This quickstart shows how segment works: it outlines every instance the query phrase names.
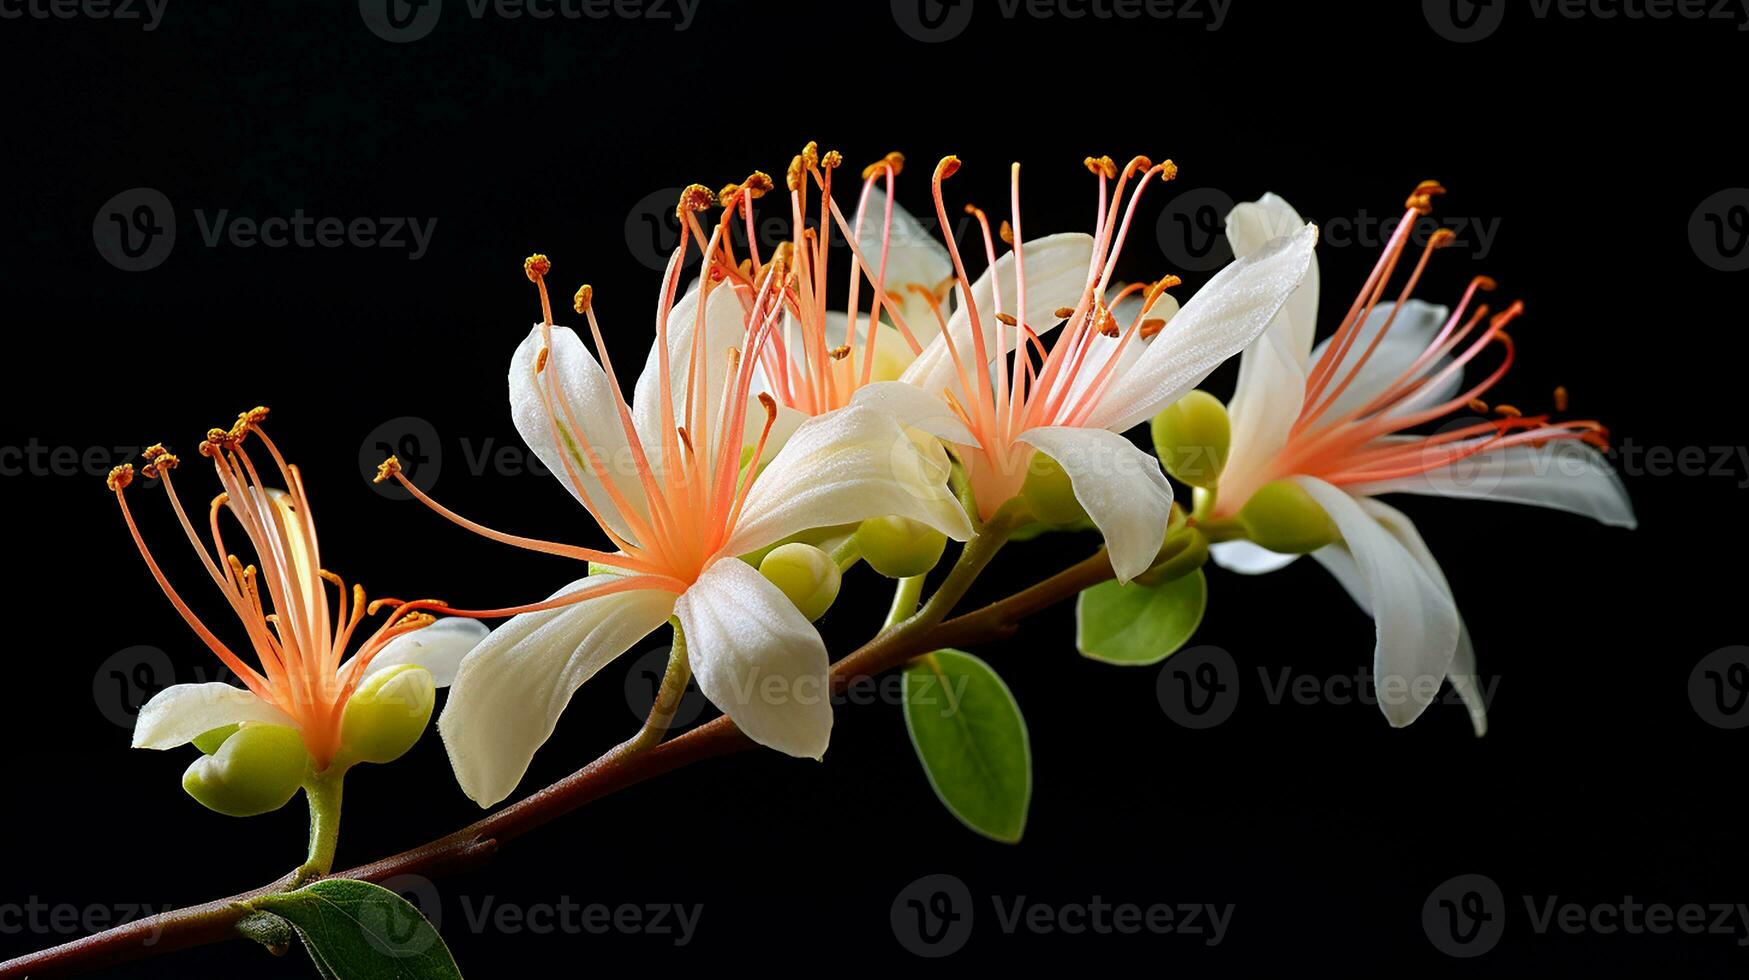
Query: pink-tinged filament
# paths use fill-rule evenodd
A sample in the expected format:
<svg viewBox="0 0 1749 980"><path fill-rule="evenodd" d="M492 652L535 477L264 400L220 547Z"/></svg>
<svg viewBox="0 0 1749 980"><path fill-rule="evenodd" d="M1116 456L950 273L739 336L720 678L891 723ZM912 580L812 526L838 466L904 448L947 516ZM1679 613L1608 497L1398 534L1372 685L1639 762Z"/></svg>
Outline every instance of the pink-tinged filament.
<svg viewBox="0 0 1749 980"><path fill-rule="evenodd" d="M1027 310L1025 252L1020 213L1019 164L1011 166L1010 226L1003 227L1001 236L1013 250L1016 293L1010 314L999 277L991 276L993 309L979 309L957 242L944 237L970 329L970 350L941 324L958 387L947 395L952 410L975 436L976 444L960 451L983 518L987 519L1023 486L1035 449L1016 438L1035 426L1084 426L1110 387L1127 346L1158 333L1164 323L1147 315L1158 296L1179 281L1171 275L1151 284L1128 286L1108 303L1105 298L1141 197L1151 178L1172 179L1178 170L1170 160L1158 164L1138 155L1120 171L1108 157L1085 161L1099 181L1093 253L1080 297L1075 307L1041 312ZM950 156L937 165L932 180L932 193L940 226L949 227L941 181L959 169L959 159ZM1127 324L1116 323L1110 308L1130 293L1145 290L1142 310ZM966 208L978 223L987 264L994 269L998 259L988 217L981 209ZM1035 313L1043 319L1067 321L1048 348L1032 325ZM1101 354L1093 353L1095 336L1118 338ZM987 324L993 324L994 350L986 339Z"/></svg>
<svg viewBox="0 0 1749 980"><path fill-rule="evenodd" d="M1410 435L1405 432L1465 409L1486 411L1481 397L1502 379L1515 359L1515 343L1504 328L1524 313L1523 303L1515 302L1496 314L1475 298L1496 286L1487 276L1473 279L1450 315L1413 362L1369 400L1336 416L1331 409L1361 374L1414 291L1434 251L1451 243L1453 236L1447 228L1436 231L1422 249L1383 324L1348 365L1343 364L1358 343L1364 325L1380 303L1405 251L1417 219L1431 213L1431 198L1445 191L1431 180L1420 185L1408 199L1406 213L1321 356L1309 368L1302 406L1284 446L1272 457L1229 467L1222 480L1216 514L1230 517L1262 484L1294 475L1314 476L1338 486L1366 484L1430 473L1477 454L1517 445L1540 445L1568 438L1607 448L1608 431L1595 420L1552 421L1549 414L1525 415L1504 405L1498 409L1501 416L1430 435ZM1475 385L1444 401L1432 403L1432 393L1461 374L1465 366L1493 343L1502 347L1502 361Z"/></svg>
<svg viewBox="0 0 1749 980"><path fill-rule="evenodd" d="M209 576L246 630L259 668L250 665L212 632L175 590L147 546L129 508L125 492L134 477L131 463L116 468L108 478L129 530L149 570L178 612L207 646L257 696L281 709L298 724L304 743L319 767L325 767L339 749L342 715L367 666L388 641L431 623L433 616L415 611L390 617L370 634L342 669L344 653L365 615L375 613L379 603L368 603L364 590L322 567L312 513L299 470L286 462L260 425L268 410L259 407L241 415L231 430L211 429L199 452L211 460L223 489L208 508L211 552L195 528L176 493L171 474L180 460L157 445L147 450L143 476L161 480L176 517ZM229 511L243 530L259 564L245 564L227 550L219 521L221 511ZM260 440L286 489L267 488L244 444L251 435ZM335 600L328 598L327 585L335 588Z"/></svg>
<svg viewBox="0 0 1749 980"><path fill-rule="evenodd" d="M453 522L501 543L610 566L627 574L601 577L582 589L544 602L493 610L460 610L424 601L404 604L400 613L433 607L453 615L487 618L556 609L593 598L642 588L682 593L716 560L723 557L758 473L755 466L742 467L744 448L755 461L763 455L777 413L776 402L764 392L755 396L765 417L758 439L746 447L745 432L757 353L706 351L704 316L714 290L744 288L720 272L729 260L723 246L733 205L710 235L705 234L695 214L708 205L710 194L696 185L685 193L679 210L683 235L666 269L656 319L662 433L647 444L636 429L593 307L593 289L580 288L575 306L587 319L637 477L635 491L622 490L560 390L558 372L551 366L553 317L544 279L551 267L545 256L531 256L524 269L539 291L543 310L542 345L530 376L540 394L546 420L563 462L563 477L618 550L610 552L503 533L466 519L437 503L408 480L393 457L385 463L379 479L394 478L419 500ZM685 255L694 241L706 257L683 390L676 391L670 367L669 328ZM768 343L781 316L787 261L781 257L764 265L748 300L748 350L758 352ZM726 352L725 383L719 405L705 405L703 371ZM585 471L597 476L595 493L582 478Z"/></svg>

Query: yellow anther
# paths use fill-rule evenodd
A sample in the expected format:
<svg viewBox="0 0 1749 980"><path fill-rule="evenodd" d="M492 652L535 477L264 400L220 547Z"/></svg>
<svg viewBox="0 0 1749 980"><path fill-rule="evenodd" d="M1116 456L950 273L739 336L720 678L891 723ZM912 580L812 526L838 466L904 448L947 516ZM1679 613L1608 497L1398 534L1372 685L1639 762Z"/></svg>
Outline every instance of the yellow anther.
<svg viewBox="0 0 1749 980"><path fill-rule="evenodd" d="M239 414L238 418L239 422L249 426L258 425L268 417L270 410L265 406L258 405Z"/></svg>
<svg viewBox="0 0 1749 980"><path fill-rule="evenodd" d="M146 448L141 455L148 461L156 460L157 458L168 454L168 450L160 443Z"/></svg>
<svg viewBox="0 0 1749 980"><path fill-rule="evenodd" d="M771 177L762 171L754 171L742 184L743 189L747 191L754 200L774 189L774 185Z"/></svg>
<svg viewBox="0 0 1749 980"><path fill-rule="evenodd" d="M786 171L786 186L793 193L802 187L803 165L802 157L798 156L793 157Z"/></svg>
<svg viewBox="0 0 1749 980"><path fill-rule="evenodd" d="M550 354L550 348L543 346L537 353L535 367L536 374L543 372L548 362Z"/></svg>
<svg viewBox="0 0 1749 980"><path fill-rule="evenodd" d="M1161 331L1166 324L1166 320L1161 318L1150 318L1143 321L1139 328L1140 336L1144 339L1150 339Z"/></svg>
<svg viewBox="0 0 1749 980"><path fill-rule="evenodd" d="M1494 407L1495 413L1504 417L1517 418L1522 417L1523 412L1514 406L1509 404L1501 404Z"/></svg>
<svg viewBox="0 0 1749 980"><path fill-rule="evenodd" d="M400 475L402 471L398 457L391 455L380 464L373 483L381 483ZM375 611L373 602L372 615Z"/></svg>
<svg viewBox="0 0 1749 980"><path fill-rule="evenodd" d="M777 415L778 406L773 397L769 393L763 392L758 392L757 398L761 406L766 413L768 423L774 421Z"/></svg>
<svg viewBox="0 0 1749 980"><path fill-rule="evenodd" d="M676 210L676 214L683 217L685 212L701 212L709 208L715 202L715 195L707 188L702 185L694 183L688 186L681 192Z"/></svg>
<svg viewBox="0 0 1749 980"><path fill-rule="evenodd" d="M1059 319L1065 319L1073 315L1076 310L1072 307L1065 306L1057 308L1054 312L1054 316Z"/></svg>
<svg viewBox="0 0 1749 980"><path fill-rule="evenodd" d="M1178 176L1179 170L1178 166L1170 158L1161 163L1161 178L1162 182L1170 181L1174 179Z"/></svg>
<svg viewBox="0 0 1749 980"><path fill-rule="evenodd" d="M841 360L849 356L852 349L849 343L841 346L833 348L828 351L829 356L834 360Z"/></svg>
<svg viewBox="0 0 1749 980"><path fill-rule="evenodd" d="M582 284L574 295L573 308L579 314L585 314L591 309L593 294L593 287L588 284Z"/></svg>
<svg viewBox="0 0 1749 980"><path fill-rule="evenodd" d="M943 158L938 162L935 173L935 180L941 180L950 177L960 168L961 162L957 156L950 155Z"/></svg>
<svg viewBox="0 0 1749 980"><path fill-rule="evenodd" d="M829 170L836 169L842 165L842 154L836 150L831 150L826 153L822 159L824 167Z"/></svg>
<svg viewBox="0 0 1749 980"><path fill-rule="evenodd" d="M1130 165L1131 170L1147 171L1152 168L1153 164L1150 158L1144 155L1139 154L1132 158Z"/></svg>
<svg viewBox="0 0 1749 980"><path fill-rule="evenodd" d="M895 177L901 172L906 158L901 153L894 151L887 154L883 159L864 168L861 175L863 179L867 180L890 168Z"/></svg>
<svg viewBox="0 0 1749 980"><path fill-rule="evenodd" d="M1497 283L1493 278L1486 276L1477 276L1474 282L1477 288L1482 291L1491 292L1497 288Z"/></svg>
<svg viewBox="0 0 1749 980"><path fill-rule="evenodd" d="M134 474L134 467L130 464L125 463L112 468L106 479L106 485L109 490L119 492L131 484Z"/></svg>
<svg viewBox="0 0 1749 980"><path fill-rule="evenodd" d="M1406 200L1405 207L1411 209L1424 216L1431 213L1432 207L1432 197L1445 194L1445 189L1437 181L1427 180L1420 183Z"/></svg>
<svg viewBox="0 0 1749 980"><path fill-rule="evenodd" d="M551 267L550 259L544 254L536 253L525 258L524 265L525 274L531 281L538 282L547 275Z"/></svg>
<svg viewBox="0 0 1749 980"><path fill-rule="evenodd" d="M1457 235L1451 229L1442 227L1436 230L1431 237L1428 244L1430 248L1440 248L1447 247L1455 241Z"/></svg>
<svg viewBox="0 0 1749 980"><path fill-rule="evenodd" d="M1015 241L1012 227L1007 220L1003 220L1000 224L999 229L999 236L1004 243L1013 246Z"/></svg>
<svg viewBox="0 0 1749 980"><path fill-rule="evenodd" d="M1468 403L1468 408L1472 411L1481 414L1485 414L1491 411L1490 406L1483 400L1479 398L1473 398Z"/></svg>
<svg viewBox="0 0 1749 980"><path fill-rule="evenodd" d="M1109 337L1118 337L1121 331L1115 319L1107 308L1102 306L1097 309L1095 320L1100 334Z"/></svg>
<svg viewBox="0 0 1749 980"><path fill-rule="evenodd" d="M1175 288L1182 285L1182 280L1179 276L1172 274L1167 274L1160 279L1155 285L1157 289L1163 290L1168 289Z"/></svg>
<svg viewBox="0 0 1749 980"><path fill-rule="evenodd" d="M1103 176L1108 179L1115 178L1118 172L1114 161L1108 154L1098 157L1087 156L1083 161L1088 170L1097 176Z"/></svg>
<svg viewBox="0 0 1749 980"><path fill-rule="evenodd" d="M818 146L816 141L809 141L802 150L800 157L805 168L811 171L817 167L819 160Z"/></svg>
<svg viewBox="0 0 1749 980"><path fill-rule="evenodd" d="M178 457L164 450L161 445L156 445L147 451L148 462L141 470L142 475L149 479L158 479L162 473L176 468L180 461ZM159 450L155 455L151 455L151 449Z"/></svg>
<svg viewBox="0 0 1749 980"><path fill-rule="evenodd" d="M1569 403L1569 394L1567 389L1563 386L1558 386L1554 389L1553 396L1554 407L1557 411L1564 412L1568 409Z"/></svg>
<svg viewBox="0 0 1749 980"><path fill-rule="evenodd" d="M1012 327L1016 326L1018 322L1014 316L1003 312L999 312L994 315L998 321L1007 326Z"/></svg>

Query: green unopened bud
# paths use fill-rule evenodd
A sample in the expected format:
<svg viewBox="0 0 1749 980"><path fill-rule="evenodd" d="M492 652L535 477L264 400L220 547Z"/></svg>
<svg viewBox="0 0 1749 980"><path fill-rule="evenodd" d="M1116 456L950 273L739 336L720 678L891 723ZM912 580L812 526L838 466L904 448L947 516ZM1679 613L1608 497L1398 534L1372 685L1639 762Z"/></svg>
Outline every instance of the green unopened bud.
<svg viewBox="0 0 1749 980"><path fill-rule="evenodd" d="M347 703L342 720L342 756L347 763L365 762L388 763L406 753L418 740L427 726L435 705L436 687L434 678L426 668L411 664L404 664L383 669L366 677Z"/></svg>
<svg viewBox="0 0 1749 980"><path fill-rule="evenodd" d="M1197 390L1189 393L1156 415L1151 422L1151 431L1156 452L1167 472L1181 481L1194 487L1215 488L1229 453L1231 434L1230 422L1226 409L1218 399L1204 391Z"/></svg>
<svg viewBox="0 0 1749 980"><path fill-rule="evenodd" d="M288 803L305 780L311 761L299 732L291 727L247 722L220 743L215 752L201 757L188 767L183 778L184 791L209 809L231 816L244 817L275 811Z"/></svg>
<svg viewBox="0 0 1749 980"><path fill-rule="evenodd" d="M1075 496L1070 478L1057 461L1042 452L1035 452L1029 464L1027 476L1021 491L1021 496L1034 517L1047 524L1060 525L1077 522L1087 517L1086 512Z"/></svg>
<svg viewBox="0 0 1749 980"><path fill-rule="evenodd" d="M830 608L839 593L842 575L837 564L821 549L809 544L794 542L779 546L768 553L759 564L760 573L786 595L807 620L816 620Z"/></svg>
<svg viewBox="0 0 1749 980"><path fill-rule="evenodd" d="M1290 480L1278 480L1266 484L1254 493L1237 515L1250 540L1268 550L1288 554L1308 554L1335 541L1339 538L1338 529L1328 515L1299 484Z"/></svg>
<svg viewBox="0 0 1749 980"><path fill-rule="evenodd" d="M946 536L939 531L907 518L894 516L864 520L859 526L855 536L857 546L863 559L878 573L891 578L907 578L926 573L938 563L946 547Z"/></svg>
<svg viewBox="0 0 1749 980"><path fill-rule="evenodd" d="M209 755L216 753L226 740L233 734L239 730L239 724L232 724L223 727L211 730L193 739L192 744L204 754Z"/></svg>

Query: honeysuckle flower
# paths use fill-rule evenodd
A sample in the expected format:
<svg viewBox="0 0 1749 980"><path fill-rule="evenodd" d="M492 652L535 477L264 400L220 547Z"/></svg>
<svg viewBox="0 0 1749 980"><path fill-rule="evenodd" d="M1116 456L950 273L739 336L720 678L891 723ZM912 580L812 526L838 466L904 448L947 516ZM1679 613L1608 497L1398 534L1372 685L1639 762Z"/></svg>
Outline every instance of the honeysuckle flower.
<svg viewBox="0 0 1749 980"><path fill-rule="evenodd" d="M1623 486L1594 446L1607 446L1607 433L1595 420L1556 421L1501 404L1492 420L1452 423L1430 435L1409 433L1458 413L1488 411L1480 399L1508 372L1516 345L1505 329L1524 309L1517 302L1494 314L1474 299L1495 285L1484 276L1472 280L1454 311L1410 298L1433 251L1451 240L1448 231L1434 233L1394 302L1381 301L1407 246L1412 229L1442 188L1430 181L1417 188L1379 261L1329 339L1312 347L1319 285L1315 267L1269 328L1242 356L1238 385L1230 406L1232 442L1210 517L1217 521L1237 517L1260 489L1285 479L1295 482L1331 518L1342 539L1312 553L1376 620L1375 676L1407 693L1379 701L1391 724L1402 727L1420 715L1447 674L1468 705L1478 734L1485 730L1485 709L1476 690L1474 649L1440 567L1407 517L1373 497L1395 492L1503 500L1565 510L1624 528L1636 522ZM1233 210L1226 225L1235 256L1256 255L1280 229L1298 227L1302 219L1284 200L1271 194ZM1295 559L1243 540L1217 543L1210 549L1215 562L1235 571L1262 574ZM1466 390L1463 368L1493 344L1503 349L1502 362ZM1564 391L1556 392L1557 409L1564 409Z"/></svg>
<svg viewBox="0 0 1749 980"><path fill-rule="evenodd" d="M208 732L247 722L295 728L319 772L344 751L342 728L348 702L367 678L392 666L415 665L429 670L437 686L447 685L463 655L487 633L483 626L467 619L435 619L429 612L397 610L367 636L348 660L344 654L363 622L387 601L368 602L363 588L324 568L308 497L298 467L288 464L260 426L268 410L257 408L242 414L232 429L211 429L199 452L211 460L223 490L209 505L210 552L178 499L171 474L180 460L159 445L146 450L142 476L160 480L177 518L212 581L244 627L254 652L255 666L233 651L186 604L149 550L129 508L126 491L136 476L132 463L115 468L107 480L148 569L179 614L243 686L220 682L171 685L140 708L133 735L134 748L166 749L186 744ZM256 558L247 565L229 550L219 520L227 512L235 518ZM286 489L268 488L244 444L253 436L264 447Z"/></svg>
<svg viewBox="0 0 1749 980"><path fill-rule="evenodd" d="M965 467L981 518L987 520L1023 489L1036 454L1043 452L1067 473L1075 498L1104 536L1117 577L1125 582L1149 568L1160 548L1170 519L1172 492L1158 462L1122 434L1169 404L1263 331L1309 268L1316 229L1305 225L1219 272L1181 312L1164 290L1177 283L1176 277L1125 287L1109 298L1115 266L1145 186L1154 178L1171 179L1176 166L1136 157L1121 172L1109 158L1086 161L1099 180L1098 220L1093 235L1059 234L1024 242L1020 228L1018 163L1012 172L1012 228L1004 223L1001 236L1013 249L998 260L988 220L975 208L989 268L975 283L969 280L957 245L947 239L960 304L947 318L935 309L941 332L898 381L860 388L855 402L880 407L951 444ZM940 185L960 164L951 156L936 167L931 186L940 225L949 227ZM1047 351L1042 334L1067 323Z"/></svg>
<svg viewBox="0 0 1749 980"><path fill-rule="evenodd" d="M678 274L691 237L707 238L692 220L666 272L657 314L657 338L630 405L624 399L594 311L590 287L579 290L576 309L585 316L600 362L571 329L553 324L543 279L551 266L543 256L530 257L525 269L540 288L545 315L517 349L508 372L512 412L519 434L591 515L617 550L607 551L503 534L444 510L405 479L391 459L384 472L448 518L501 542L590 562L602 568L566 586L545 601L498 612L515 614L463 659L439 725L458 780L468 796L486 807L510 795L573 694L590 677L671 618L677 620L694 675L703 693L753 740L791 755L820 758L829 744L828 655L817 631L780 589L738 558L808 529L896 513L965 541L972 532L966 515L891 416L855 406L803 421L763 468L742 461L762 459L780 415L773 397L752 392L753 366L783 313L779 293L789 270L772 262L755 290L746 330L732 282L704 275L699 288L676 303ZM720 247L720 225L703 248L709 256Z"/></svg>
<svg viewBox="0 0 1749 980"><path fill-rule="evenodd" d="M795 275L783 293L783 326L761 352L753 390L768 392L782 408L814 416L846 406L860 386L895 379L937 333L932 307L943 300L953 272L946 253L917 220L893 201L892 190L905 158L894 152L862 171L862 189L853 218L847 219L832 198L833 175L843 163L836 150L821 154L811 142L792 161L786 175L791 217L791 239L773 256L792 267ZM742 287L735 292L749 316L755 286L766 270L753 233L752 200L767 191L770 179L756 174L747 184L727 186L721 196L726 207L740 215L748 230L748 257L738 264L726 237L720 274ZM846 307L839 309L828 305L834 227L850 248ZM810 214L810 183L817 192L817 214Z"/></svg>

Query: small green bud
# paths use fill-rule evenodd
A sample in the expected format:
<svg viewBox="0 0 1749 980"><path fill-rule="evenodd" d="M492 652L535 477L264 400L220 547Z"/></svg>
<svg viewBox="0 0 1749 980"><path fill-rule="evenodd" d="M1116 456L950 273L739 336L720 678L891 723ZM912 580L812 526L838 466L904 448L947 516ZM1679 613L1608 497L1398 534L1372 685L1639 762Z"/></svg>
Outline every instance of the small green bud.
<svg viewBox="0 0 1749 980"><path fill-rule="evenodd" d="M830 608L839 593L842 575L836 563L822 550L812 545L793 542L776 547L764 557L759 566L760 573L786 595L807 620L816 620Z"/></svg>
<svg viewBox="0 0 1749 980"><path fill-rule="evenodd" d="M892 578L907 578L926 573L938 563L946 547L946 535L927 526L903 517L894 516L864 520L854 536L862 558L879 574Z"/></svg>
<svg viewBox="0 0 1749 980"><path fill-rule="evenodd" d="M1286 554L1306 554L1332 543L1339 538L1338 529L1328 515L1299 484L1290 480L1278 480L1266 484L1254 493L1241 509L1237 517L1251 541L1269 550Z"/></svg>
<svg viewBox="0 0 1749 980"><path fill-rule="evenodd" d="M349 764L359 762L386 763L395 760L412 748L426 728L435 706L436 686L429 669L411 664L403 664L376 671L363 681L347 703L342 719L342 758Z"/></svg>
<svg viewBox="0 0 1749 980"><path fill-rule="evenodd" d="M1156 453L1169 474L1192 487L1211 488L1216 486L1228 456L1231 438L1230 422L1226 409L1218 399L1204 391L1198 390L1189 393L1156 415L1150 423Z"/></svg>
<svg viewBox="0 0 1749 980"><path fill-rule="evenodd" d="M183 790L207 808L229 816L246 817L278 810L291 800L306 778L311 761L298 730L280 725L245 723L223 741L212 755L204 755L188 767L183 778Z"/></svg>
<svg viewBox="0 0 1749 980"><path fill-rule="evenodd" d="M195 738L191 743L204 754L209 755L215 754L229 737L240 729L238 724L233 724L211 730Z"/></svg>
<svg viewBox="0 0 1749 980"><path fill-rule="evenodd" d="M1087 516L1085 510L1075 496L1070 478L1057 461L1042 452L1035 452L1028 466L1028 472L1021 491L1022 498L1034 517L1047 524L1062 525L1084 520Z"/></svg>

